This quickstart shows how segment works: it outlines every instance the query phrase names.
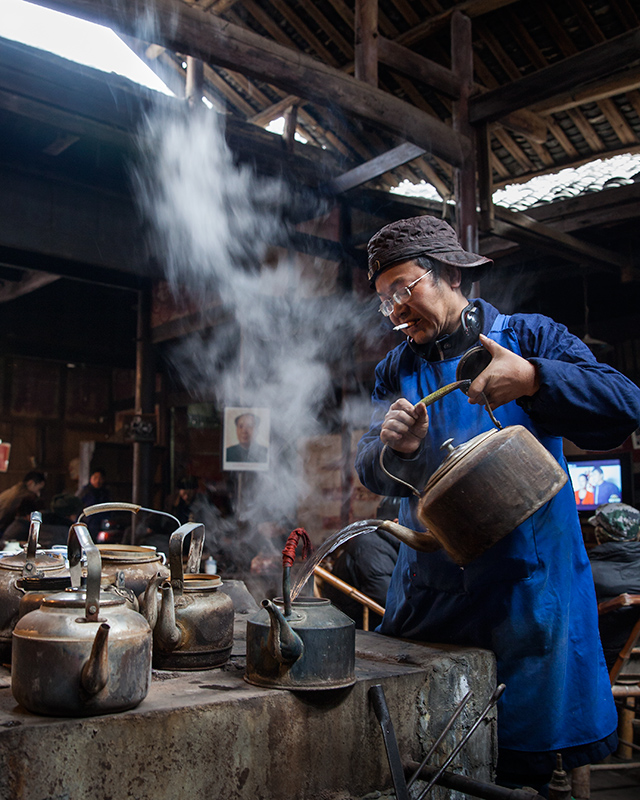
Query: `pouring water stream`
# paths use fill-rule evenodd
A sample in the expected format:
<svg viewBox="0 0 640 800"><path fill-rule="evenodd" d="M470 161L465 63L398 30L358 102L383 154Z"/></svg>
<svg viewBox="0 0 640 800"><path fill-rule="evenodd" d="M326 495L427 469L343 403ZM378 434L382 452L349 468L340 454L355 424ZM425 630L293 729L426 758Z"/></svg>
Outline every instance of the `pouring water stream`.
<svg viewBox="0 0 640 800"><path fill-rule="evenodd" d="M304 564L291 589L291 601L295 600L318 565L327 555L350 539L362 534L373 532L382 524L382 520L374 519L356 521L329 536L308 560Z"/></svg>

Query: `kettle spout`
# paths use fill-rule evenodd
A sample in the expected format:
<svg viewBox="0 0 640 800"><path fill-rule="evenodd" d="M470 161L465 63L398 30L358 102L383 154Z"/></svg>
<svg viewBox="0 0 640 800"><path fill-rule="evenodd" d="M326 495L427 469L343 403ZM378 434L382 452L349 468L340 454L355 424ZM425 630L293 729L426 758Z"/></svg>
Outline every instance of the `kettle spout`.
<svg viewBox="0 0 640 800"><path fill-rule="evenodd" d="M161 573L157 573L149 581L143 594L139 596L140 611L148 622L151 629L154 630L157 621L159 608L158 595L158 589L165 579Z"/></svg>
<svg viewBox="0 0 640 800"><path fill-rule="evenodd" d="M81 674L81 683L84 690L89 696L95 696L106 686L108 678L108 636L110 627L107 623L102 623L96 633L89 659L83 666Z"/></svg>
<svg viewBox="0 0 640 800"><path fill-rule="evenodd" d="M415 550L422 552L434 552L441 549L441 544L431 531L418 532L389 520L385 520L378 526L378 530L383 530L391 534L407 545Z"/></svg>
<svg viewBox="0 0 640 800"><path fill-rule="evenodd" d="M281 664L291 665L297 661L303 653L304 645L302 641L292 628L278 607L266 598L261 604L269 614L271 624L267 644L270 653L275 660Z"/></svg>
<svg viewBox="0 0 640 800"><path fill-rule="evenodd" d="M176 624L174 598L173 589L169 581L165 581L161 586L162 596L162 600L160 609L154 631L154 642L163 652L171 652L180 646L182 642L183 634L181 628Z"/></svg>

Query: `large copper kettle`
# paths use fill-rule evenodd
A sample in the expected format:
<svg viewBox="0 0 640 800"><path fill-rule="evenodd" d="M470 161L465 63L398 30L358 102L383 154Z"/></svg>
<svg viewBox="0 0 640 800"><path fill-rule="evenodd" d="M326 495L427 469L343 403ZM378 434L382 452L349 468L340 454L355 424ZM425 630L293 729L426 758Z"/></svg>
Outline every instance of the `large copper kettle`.
<svg viewBox="0 0 640 800"><path fill-rule="evenodd" d="M544 446L524 426L516 425L503 428L493 414L485 397L485 407L496 427L454 448L452 438L441 445L446 452L445 459L433 474L422 492L388 472L384 462L387 446L381 452L380 463L385 474L408 488L418 497L417 516L428 531L418 532L387 520L379 526L415 549L430 552L443 548L454 562L462 566L468 564L521 524L553 497L567 481L567 474ZM472 380L459 370L470 362L461 360L456 382L443 387L419 402L429 405L450 392L459 389L466 391ZM468 354L473 354L485 348L474 348Z"/></svg>

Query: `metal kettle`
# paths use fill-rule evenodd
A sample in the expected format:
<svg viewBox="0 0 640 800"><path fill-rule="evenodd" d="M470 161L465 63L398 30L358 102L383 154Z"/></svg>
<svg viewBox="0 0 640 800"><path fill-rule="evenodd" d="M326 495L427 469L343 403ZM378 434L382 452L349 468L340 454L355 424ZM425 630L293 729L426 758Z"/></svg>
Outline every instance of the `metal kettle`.
<svg viewBox="0 0 640 800"><path fill-rule="evenodd" d="M149 690L151 675L151 631L147 622L141 615L127 607L123 598L115 594L100 591L101 562L99 552L84 524L74 523L69 531L68 550L72 584L77 587L81 578L80 562L83 549L87 560L86 590L75 588L45 597L40 607L28 613L19 620L13 632L11 687L14 697L23 707L37 714L78 717L116 712L135 707L143 700Z"/></svg>
<svg viewBox="0 0 640 800"><path fill-rule="evenodd" d="M27 589L23 581L38 579L39 584L49 582L53 578L68 578L69 573L62 555L37 550L38 540L42 517L41 513L37 511L31 514L27 545L24 552L0 558L0 663L9 663L11 658L12 632L18 620L20 600Z"/></svg>
<svg viewBox="0 0 640 800"><path fill-rule="evenodd" d="M456 564L463 566L475 559L521 524L553 497L567 481L567 475L549 451L524 426L515 425L504 427L498 422L485 398L485 407L496 427L456 447L450 438L441 447L446 453L444 460L433 474L422 492L389 472L384 463L386 444L380 455L380 465L387 476L408 488L418 497L417 517L427 530L423 532L414 531L391 521L385 521L378 527L389 532L415 549L430 552L442 548ZM441 388L419 402L429 405L455 389L466 390L472 381L457 374L459 381Z"/></svg>
<svg viewBox="0 0 640 800"><path fill-rule="evenodd" d="M103 584L117 585L119 573L124 573L124 586L137 596L144 591L150 579L161 573L168 579L169 571L165 564L164 557L154 549L132 544L97 544L102 560ZM136 515L142 511L170 518L178 528L180 523L176 517L166 512L148 508L132 503L116 501L87 506L77 520L81 522L84 517L116 511L129 511Z"/></svg>
<svg viewBox="0 0 640 800"><path fill-rule="evenodd" d="M247 654L245 680L260 687L297 690L337 689L355 684L355 623L325 598L303 597L292 602L290 596L290 570L295 557L295 549L300 538L305 542L305 552L309 545L308 534L302 529L296 529L290 535L283 553L283 597L271 601L267 599L262 601L263 608L247 624Z"/></svg>
<svg viewBox="0 0 640 800"><path fill-rule="evenodd" d="M153 630L153 666L158 669L173 670L190 670L207 669L220 666L229 659L233 643L234 608L232 599L218 588L223 584L218 575L199 573L204 541L205 529L201 523L185 523L170 536L169 553L171 576L169 581L160 573L150 580L146 590L139 598L141 610ZM186 574L183 569L182 556L184 539L190 533L191 537Z"/></svg>

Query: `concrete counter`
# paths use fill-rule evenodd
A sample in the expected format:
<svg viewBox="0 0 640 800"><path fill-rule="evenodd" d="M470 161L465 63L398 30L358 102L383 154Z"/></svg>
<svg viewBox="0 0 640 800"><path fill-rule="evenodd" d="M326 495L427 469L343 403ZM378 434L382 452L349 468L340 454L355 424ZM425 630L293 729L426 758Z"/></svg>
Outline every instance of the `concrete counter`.
<svg viewBox="0 0 640 800"><path fill-rule="evenodd" d="M366 694L371 684L382 683L402 756L419 761L469 688L475 695L447 738L435 763L440 763L471 724L495 688L495 665L492 653L476 649L430 646L390 639L374 633L357 632L356 684L348 689L325 692L296 692L257 688L244 682L244 620L239 618L233 655L225 667L199 672L154 672L150 693L136 709L118 714L78 719L61 719L33 715L15 704L6 669L0 680L0 799L5 800L179 800L345 800L390 788L391 779L381 731ZM490 723L478 729L457 760L462 772L489 781L496 752L495 713ZM438 788L433 796L448 797L447 791Z"/></svg>

